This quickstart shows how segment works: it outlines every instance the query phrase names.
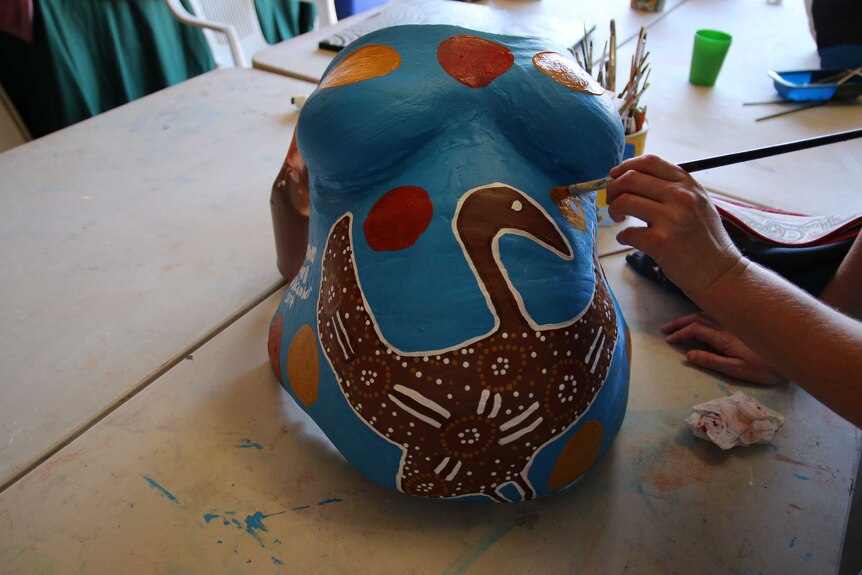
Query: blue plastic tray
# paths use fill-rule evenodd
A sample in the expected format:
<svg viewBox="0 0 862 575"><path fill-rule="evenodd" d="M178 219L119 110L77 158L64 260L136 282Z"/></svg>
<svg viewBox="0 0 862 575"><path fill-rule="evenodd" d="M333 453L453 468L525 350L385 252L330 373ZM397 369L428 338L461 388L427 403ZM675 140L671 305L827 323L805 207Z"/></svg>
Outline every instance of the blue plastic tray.
<svg viewBox="0 0 862 575"><path fill-rule="evenodd" d="M840 85L833 83L818 83L818 80L833 77L839 78L843 76L842 72L849 73L849 70L831 69L813 70L783 71L768 71L769 76L773 79L774 87L783 99L794 101L822 101L852 99L862 95L862 75L856 75Z"/></svg>

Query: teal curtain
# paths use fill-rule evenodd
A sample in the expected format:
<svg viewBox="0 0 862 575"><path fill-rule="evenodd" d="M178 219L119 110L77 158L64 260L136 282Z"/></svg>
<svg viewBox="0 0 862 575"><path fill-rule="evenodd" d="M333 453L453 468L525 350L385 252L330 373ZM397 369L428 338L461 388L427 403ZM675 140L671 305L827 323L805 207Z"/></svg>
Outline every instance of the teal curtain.
<svg viewBox="0 0 862 575"><path fill-rule="evenodd" d="M272 44L288 39L312 29L316 14L316 6L307 2L292 0L255 0L258 15L263 33L267 41Z"/></svg>
<svg viewBox="0 0 862 575"><path fill-rule="evenodd" d="M34 137L41 136L212 69L213 61L200 30L180 23L170 12L163 0L34 0L33 44L0 32L0 81ZM295 0L257 0L258 13L267 40L274 43L311 29L314 16L312 6Z"/></svg>

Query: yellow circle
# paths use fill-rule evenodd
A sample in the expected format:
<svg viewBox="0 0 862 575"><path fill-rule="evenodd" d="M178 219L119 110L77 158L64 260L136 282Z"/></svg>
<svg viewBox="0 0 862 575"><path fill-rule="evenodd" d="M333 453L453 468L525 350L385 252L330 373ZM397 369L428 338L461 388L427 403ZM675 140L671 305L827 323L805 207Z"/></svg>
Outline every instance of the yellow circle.
<svg viewBox="0 0 862 575"><path fill-rule="evenodd" d="M555 490L565 487L582 475L592 466L599 454L603 432L603 426L596 420L590 420L583 424L568 441L555 464L548 482L548 490Z"/></svg>
<svg viewBox="0 0 862 575"><path fill-rule="evenodd" d="M588 93L594 95L602 95L605 90L595 79L572 60L558 53L545 51L538 53L533 57L533 63L536 68L560 84L572 90Z"/></svg>
<svg viewBox="0 0 862 575"><path fill-rule="evenodd" d="M368 45L358 49L344 58L320 83L320 89L327 89L374 78L386 75L398 68L401 61L399 53L391 47L382 45Z"/></svg>
<svg viewBox="0 0 862 575"><path fill-rule="evenodd" d="M288 350L287 361L287 377L293 391L303 404L308 407L315 403L318 397L319 371L319 359L317 347L317 341L314 330L305 323L293 337Z"/></svg>

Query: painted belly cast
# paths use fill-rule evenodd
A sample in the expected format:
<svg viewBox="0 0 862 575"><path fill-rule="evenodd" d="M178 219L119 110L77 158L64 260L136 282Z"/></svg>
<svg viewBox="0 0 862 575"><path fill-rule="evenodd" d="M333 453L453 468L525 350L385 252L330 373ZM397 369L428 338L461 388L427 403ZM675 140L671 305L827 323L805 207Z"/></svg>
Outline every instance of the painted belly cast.
<svg viewBox="0 0 862 575"><path fill-rule="evenodd" d="M603 277L595 249L594 201L559 199L559 186L601 176L620 159L623 135L609 97L560 48L539 39L510 38L445 26L406 26L382 30L351 45L335 61L302 112L295 137L293 173L298 154L309 178L310 220L305 262L289 287L270 329L270 357L285 387L352 464L371 479L406 493L437 498L477 498L499 501L525 500L565 488L580 478L607 449L621 425L627 396L629 359L625 325Z"/></svg>

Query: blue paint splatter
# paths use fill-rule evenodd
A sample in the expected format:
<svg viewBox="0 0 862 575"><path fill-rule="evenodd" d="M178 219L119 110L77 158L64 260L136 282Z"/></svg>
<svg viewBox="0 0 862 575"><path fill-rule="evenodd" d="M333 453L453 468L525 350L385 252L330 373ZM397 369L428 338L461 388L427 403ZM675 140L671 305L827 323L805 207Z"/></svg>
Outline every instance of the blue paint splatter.
<svg viewBox="0 0 862 575"><path fill-rule="evenodd" d="M810 552L808 552L804 554L804 558L809 561L813 559L813 556L814 554Z"/></svg>
<svg viewBox="0 0 862 575"><path fill-rule="evenodd" d="M285 511L281 511L273 514L265 515L260 512L256 512L255 514L247 516L245 520L246 526L246 531L251 535L260 543L261 547L264 547L264 544L257 532L259 531L264 532L268 532L268 528L263 523L263 519L276 515L285 513Z"/></svg>
<svg viewBox="0 0 862 575"><path fill-rule="evenodd" d="M650 511L654 515L657 513L651 502L642 485L636 485L635 488L645 505Z"/></svg>
<svg viewBox="0 0 862 575"><path fill-rule="evenodd" d="M285 513L285 511L278 512L266 515L261 512L257 512L251 515L246 516L244 524L235 517L236 511L227 511L222 514L214 513L208 513L204 515L204 520L207 525L214 519L221 519L223 525L228 526L232 525L239 529L244 531L250 535L263 547L265 547L264 541L260 536L259 532L268 532L268 528L264 525L263 520L269 517Z"/></svg>
<svg viewBox="0 0 862 575"><path fill-rule="evenodd" d="M283 561L271 555L271 559L273 563L276 567L276 575L279 575L281 572L281 567L284 563Z"/></svg>
<svg viewBox="0 0 862 575"><path fill-rule="evenodd" d="M248 438L244 438L242 443L235 446L235 447L243 449L253 448L255 449L262 450L264 446Z"/></svg>
<svg viewBox="0 0 862 575"><path fill-rule="evenodd" d="M444 571L443 575L464 575L475 562L489 549L512 530L516 525L514 522L496 527L487 533L476 542L447 569Z"/></svg>
<svg viewBox="0 0 862 575"><path fill-rule="evenodd" d="M777 452L779 451L779 447L772 443L768 443L767 446Z"/></svg>
<svg viewBox="0 0 862 575"><path fill-rule="evenodd" d="M171 502L178 503L178 501L176 497L166 489L152 479L146 476L142 476L147 482L151 488L156 489L160 493L171 501Z"/></svg>
<svg viewBox="0 0 862 575"><path fill-rule="evenodd" d="M798 479L806 481L810 480L810 477L796 473L793 473L794 476Z"/></svg>
<svg viewBox="0 0 862 575"><path fill-rule="evenodd" d="M329 504L334 503L338 503L343 502L343 499L337 498L329 498L318 502L318 504L316 505L320 506Z"/></svg>
<svg viewBox="0 0 862 575"><path fill-rule="evenodd" d="M788 548L793 548L796 544L797 538L798 537L794 535L791 540L789 545Z"/></svg>
<svg viewBox="0 0 862 575"><path fill-rule="evenodd" d="M733 394L731 392L729 389L725 384L721 382L716 380L717 381L714 381L715 386L724 393L729 396Z"/></svg>
<svg viewBox="0 0 862 575"><path fill-rule="evenodd" d="M292 510L300 510L307 509L311 506L309 505L302 505L304 506L293 507Z"/></svg>

